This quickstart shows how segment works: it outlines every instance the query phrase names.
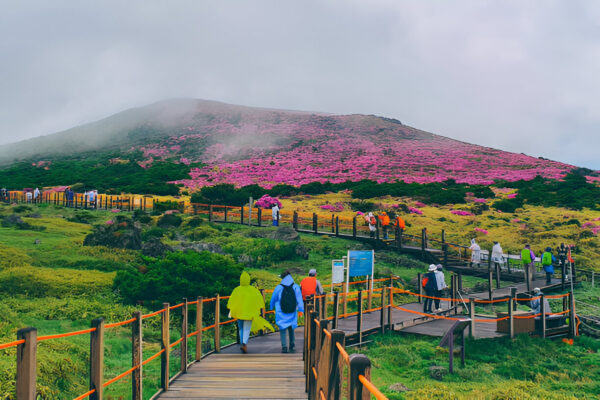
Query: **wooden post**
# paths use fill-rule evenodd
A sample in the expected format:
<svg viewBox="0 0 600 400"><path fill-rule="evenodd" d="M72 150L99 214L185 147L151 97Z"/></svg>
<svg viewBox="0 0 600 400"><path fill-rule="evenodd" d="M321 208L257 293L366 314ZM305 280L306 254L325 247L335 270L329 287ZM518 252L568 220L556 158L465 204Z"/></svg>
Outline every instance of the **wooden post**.
<svg viewBox="0 0 600 400"><path fill-rule="evenodd" d="M426 247L426 228L423 228L421 234L421 248L422 256L424 256Z"/></svg>
<svg viewBox="0 0 600 400"><path fill-rule="evenodd" d="M506 261L507 269L508 274L511 274L510 259L510 254L511 253L507 252L507 257Z"/></svg>
<svg viewBox="0 0 600 400"><path fill-rule="evenodd" d="M380 241L380 236L381 226L380 221L378 217L376 217L376 223L375 225L376 229L375 234L376 232L376 240Z"/></svg>
<svg viewBox="0 0 600 400"><path fill-rule="evenodd" d="M527 292L529 292L531 291L531 287L530 270L532 268L533 262L524 265L525 275L526 284Z"/></svg>
<svg viewBox="0 0 600 400"><path fill-rule="evenodd" d="M476 331L475 320L475 298L471 297L470 299L469 297L469 316L471 320L469 327L469 337L474 339Z"/></svg>
<svg viewBox="0 0 600 400"><path fill-rule="evenodd" d="M228 206L225 206L224 209L224 222L227 222L228 216Z"/></svg>
<svg viewBox="0 0 600 400"><path fill-rule="evenodd" d="M244 206L241 206L240 209L240 224L244 225Z"/></svg>
<svg viewBox="0 0 600 400"><path fill-rule="evenodd" d="M421 303L423 302L422 297L423 293L422 278L422 274L419 272L417 275L417 280L418 292L419 296L418 298L418 302ZM452 281L451 282L452 284Z"/></svg>
<svg viewBox="0 0 600 400"><path fill-rule="evenodd" d="M335 217L332 213L331 218L331 233L335 233L336 232L335 227Z"/></svg>
<svg viewBox="0 0 600 400"><path fill-rule="evenodd" d="M258 208L257 211L258 226L261 227L262 227L262 208Z"/></svg>
<svg viewBox="0 0 600 400"><path fill-rule="evenodd" d="M316 213L313 213L313 230L315 234L318 233L318 217Z"/></svg>
<svg viewBox="0 0 600 400"><path fill-rule="evenodd" d="M97 318L92 321L91 327L96 329L90 333L90 390L95 389L95 392L91 394L89 398L93 400L102 400L103 396L103 385L104 381L103 374L104 348L104 318Z"/></svg>
<svg viewBox="0 0 600 400"><path fill-rule="evenodd" d="M595 285L595 273L593 270L591 273L591 285L593 289Z"/></svg>
<svg viewBox="0 0 600 400"><path fill-rule="evenodd" d="M339 316L339 293L336 291L334 294L334 301L333 320L332 327L333 329L337 329Z"/></svg>
<svg viewBox="0 0 600 400"><path fill-rule="evenodd" d="M181 363L180 365L182 373L186 373L187 369L188 347L187 334L188 336L188 302L187 297L183 299L182 313L182 317L181 336L183 339L181 343Z"/></svg>
<svg viewBox="0 0 600 400"><path fill-rule="evenodd" d="M344 318L347 313L347 301L348 285L346 283L346 290L347 291L343 292L343 312Z"/></svg>
<svg viewBox="0 0 600 400"><path fill-rule="evenodd" d="M209 222L212 222L213 216L213 206L211 203L209 206Z"/></svg>
<svg viewBox="0 0 600 400"><path fill-rule="evenodd" d="M382 289L381 296L381 307L380 320L380 324L381 334L385 334L385 310L386 312L385 305L385 300L386 290L385 285Z"/></svg>
<svg viewBox="0 0 600 400"><path fill-rule="evenodd" d="M345 333L340 330L331 330L331 350L329 375L327 379L328 383L328 391L329 399L338 399L342 398L342 389L343 383L340 377L341 375L339 357L340 359L340 353L336 344L340 343L343 348L345 340Z"/></svg>
<svg viewBox="0 0 600 400"><path fill-rule="evenodd" d="M196 330L199 332L196 336L196 351L195 358L198 363L201 359L202 355L202 344L203 314L203 297L197 297L198 304L197 302L196 321Z"/></svg>
<svg viewBox="0 0 600 400"><path fill-rule="evenodd" d="M501 276L500 263L495 263L496 281L496 288L500 290Z"/></svg>
<svg viewBox="0 0 600 400"><path fill-rule="evenodd" d="M458 291L462 291L463 289L462 276L462 272L460 271L458 271L457 279L457 283Z"/></svg>
<svg viewBox="0 0 600 400"><path fill-rule="evenodd" d="M164 311L161 318L161 350L165 350L164 351L161 356L161 388L165 391L167 391L169 387L169 372L170 350L170 316L169 303L163 303L163 307Z"/></svg>
<svg viewBox="0 0 600 400"><path fill-rule="evenodd" d="M136 311L132 313L135 320L132 324L132 367L138 366L139 367L132 372L132 400L143 400L143 389L142 378L143 374L142 369L143 356L142 349L142 320L140 311Z"/></svg>
<svg viewBox="0 0 600 400"><path fill-rule="evenodd" d="M32 327L17 330L17 340L25 340L25 342L17 346L16 353L17 362L16 381L16 399L21 400L36 400L36 370L37 362L36 358L37 348L37 329Z"/></svg>
<svg viewBox="0 0 600 400"><path fill-rule="evenodd" d="M372 302L373 292L369 282L367 282L368 289L367 296L367 310L371 310L372 306Z"/></svg>
<svg viewBox="0 0 600 400"><path fill-rule="evenodd" d="M493 291L492 287L493 281L492 271L490 270L488 270L488 290L489 300L492 300L493 298Z"/></svg>
<svg viewBox="0 0 600 400"><path fill-rule="evenodd" d="M544 294L540 294L540 303L541 323L541 337L544 338L546 337L546 311L544 303L545 299L545 298Z"/></svg>
<svg viewBox="0 0 600 400"><path fill-rule="evenodd" d="M562 260L561 259L560 265L561 263L561 290L565 291L565 268L566 262Z"/></svg>
<svg viewBox="0 0 600 400"><path fill-rule="evenodd" d="M338 236L339 236L339 216L336 216L335 223L335 235ZM593 280L592 281L593 283Z"/></svg>
<svg viewBox="0 0 600 400"><path fill-rule="evenodd" d="M352 400L363 400L371 398L370 392L363 386L358 377L362 375L370 381L370 372L371 364L369 359L365 356L361 354L352 354L350 357L350 368L349 375L350 373L349 384L349 394L348 398Z"/></svg>
<svg viewBox="0 0 600 400"><path fill-rule="evenodd" d="M297 230L298 230L298 212L295 210L293 214L293 219L292 224L294 229Z"/></svg>
<svg viewBox="0 0 600 400"><path fill-rule="evenodd" d="M352 230L352 234L353 238L356 238L357 236L357 218L355 215L353 218Z"/></svg>
<svg viewBox="0 0 600 400"><path fill-rule="evenodd" d="M516 309L515 298L517 292L517 288L515 287L511 287L510 289L509 306L508 304L509 310L508 308L509 322L509 334L511 339L515 338L514 319L514 310Z"/></svg>
<svg viewBox="0 0 600 400"><path fill-rule="evenodd" d="M362 327L363 305L363 292L361 289L358 294L358 299L357 308L358 312L357 319L357 330L359 339L359 343L362 343Z"/></svg>
<svg viewBox="0 0 600 400"><path fill-rule="evenodd" d="M575 303L572 290L569 293L569 334L571 338L577 336L577 330L575 318L576 317L575 308Z"/></svg>
<svg viewBox="0 0 600 400"><path fill-rule="evenodd" d="M215 352L220 352L220 295L218 294L216 295L215 304L215 321L214 336L214 340Z"/></svg>
<svg viewBox="0 0 600 400"><path fill-rule="evenodd" d="M393 303L394 305L393 298L394 290L393 286L389 286L389 305L387 309L388 327L388 331L392 331L393 329L393 324L392 309Z"/></svg>

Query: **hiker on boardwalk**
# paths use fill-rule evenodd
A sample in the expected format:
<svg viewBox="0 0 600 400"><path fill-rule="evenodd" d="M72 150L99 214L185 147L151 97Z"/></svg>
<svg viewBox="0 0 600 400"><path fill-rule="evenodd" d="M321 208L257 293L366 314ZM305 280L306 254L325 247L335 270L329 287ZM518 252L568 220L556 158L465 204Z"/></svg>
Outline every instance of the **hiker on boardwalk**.
<svg viewBox="0 0 600 400"><path fill-rule="evenodd" d="M443 271L443 265L439 264L435 266L437 268L435 272L436 278L437 290L435 296L436 297L435 301L435 305L436 311L442 311L442 308L440 306L440 298L443 294L443 290L447 288L447 284L445 283L445 279Z"/></svg>
<svg viewBox="0 0 600 400"><path fill-rule="evenodd" d="M237 319L237 323L239 330L240 344L240 348L243 353L247 353L247 345L249 338L251 332L256 332L263 329L269 329L274 332L274 329L266 320L261 317L261 311L265 306L263 297L259 290L255 287L250 285L250 277L248 273L244 271L240 277L240 286L236 287L231 294L226 307L230 310L230 316Z"/></svg>
<svg viewBox="0 0 600 400"><path fill-rule="evenodd" d="M553 264L555 260L555 258L552 253L552 247L547 247L541 258L543 268L546 274L546 285L551 285L552 281L552 277L554 273L554 268Z"/></svg>
<svg viewBox="0 0 600 400"><path fill-rule="evenodd" d="M563 243L561 243L559 247L556 248L557 252L558 262L561 269L561 274L563 270L564 271L566 276L566 267L567 263L568 247Z"/></svg>
<svg viewBox="0 0 600 400"><path fill-rule="evenodd" d="M525 273L528 278L529 282L533 282L533 275L535 259L536 258L535 254L528 243L521 251L521 262L523 266Z"/></svg>
<svg viewBox="0 0 600 400"><path fill-rule="evenodd" d="M431 264L428 269L428 271L424 276L422 284L425 290L426 296L424 302L424 313L432 313L433 297L438 297L436 296L438 288L436 274L437 267L433 264Z"/></svg>
<svg viewBox="0 0 600 400"><path fill-rule="evenodd" d="M67 197L67 206L72 208L74 199L74 194L73 190L69 187L66 193Z"/></svg>
<svg viewBox="0 0 600 400"><path fill-rule="evenodd" d="M367 222L369 229L370 237L373 238L375 237L375 233L377 228L377 221L373 213L369 212L367 216L365 217L365 221Z"/></svg>
<svg viewBox="0 0 600 400"><path fill-rule="evenodd" d="M475 265L475 263L477 267L479 267L481 262L481 249L479 245L477 244L475 238L471 239L471 246L468 248L472 251L471 258L471 266Z"/></svg>
<svg viewBox="0 0 600 400"><path fill-rule="evenodd" d="M36 187L33 193L33 199L34 203L38 203L40 200L40 192L39 188Z"/></svg>
<svg viewBox="0 0 600 400"><path fill-rule="evenodd" d="M276 203L272 205L272 225L275 226L279 226L279 220L280 214L279 216L280 209Z"/></svg>
<svg viewBox="0 0 600 400"><path fill-rule="evenodd" d="M405 221L402 219L400 215L396 215L396 216L394 220L394 225L393 225L395 229L400 230L400 232L404 231L406 224L405 226Z"/></svg>
<svg viewBox="0 0 600 400"><path fill-rule="evenodd" d="M281 274L281 283L274 289L270 303L270 309L276 311L275 315L276 323L280 330L280 334L282 347L282 353L292 352L295 352L295 337L294 330L298 325L298 312L304 312L304 306L302 298L302 294L300 288L294 281L289 271L286 271ZM286 330L289 334L289 348L286 340Z"/></svg>
<svg viewBox="0 0 600 400"><path fill-rule="evenodd" d="M493 246L491 255L492 261L495 265L495 266L498 265L502 266L504 263L504 259L503 250L499 242L495 241Z"/></svg>
<svg viewBox="0 0 600 400"><path fill-rule="evenodd" d="M533 295L535 296L531 299L530 304L533 313L538 315L541 311L541 297L539 297L543 294L540 289L540 288L535 287ZM547 316L547 314L551 314L551 310L550 305L547 298L544 298L544 312Z"/></svg>
<svg viewBox="0 0 600 400"><path fill-rule="evenodd" d="M320 282L316 277L317 273L316 269L310 269L308 276L302 280L300 284L303 301L304 300L306 301L307 297L313 296L315 295L319 296L324 293L323 288Z"/></svg>
<svg viewBox="0 0 600 400"><path fill-rule="evenodd" d="M390 219L386 212L384 210L378 217L383 233L383 239L386 240L388 239L388 232L390 223Z"/></svg>

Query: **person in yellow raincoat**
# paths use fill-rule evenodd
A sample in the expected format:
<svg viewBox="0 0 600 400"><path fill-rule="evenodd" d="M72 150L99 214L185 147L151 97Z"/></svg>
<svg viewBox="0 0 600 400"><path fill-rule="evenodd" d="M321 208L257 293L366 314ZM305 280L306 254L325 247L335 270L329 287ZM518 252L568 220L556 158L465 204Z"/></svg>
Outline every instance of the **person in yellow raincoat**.
<svg viewBox="0 0 600 400"><path fill-rule="evenodd" d="M259 290L255 287L250 285L250 275L246 272L242 272L240 279L240 286L236 287L231 294L227 304L231 317L238 319L237 323L239 328L241 351L246 354L248 340L251 332L255 332L265 329L275 330L270 323L261 317L261 311L265 306L263 298Z"/></svg>

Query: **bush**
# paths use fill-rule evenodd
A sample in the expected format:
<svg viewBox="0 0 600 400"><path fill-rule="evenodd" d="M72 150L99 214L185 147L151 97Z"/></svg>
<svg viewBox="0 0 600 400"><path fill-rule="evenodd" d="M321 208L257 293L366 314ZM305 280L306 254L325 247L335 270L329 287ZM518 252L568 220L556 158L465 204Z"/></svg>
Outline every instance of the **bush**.
<svg viewBox="0 0 600 400"><path fill-rule="evenodd" d="M153 207L153 211L162 213L166 211L173 210L177 210L181 212L183 211L183 205L176 201L166 201L162 202L155 202Z"/></svg>
<svg viewBox="0 0 600 400"><path fill-rule="evenodd" d="M507 213L514 213L517 208L521 208L523 205L523 200L520 196L512 199L504 199L495 201L492 205L494 209Z"/></svg>
<svg viewBox="0 0 600 400"><path fill-rule="evenodd" d="M161 228L164 228L179 227L183 221L181 217L175 214L164 214L157 222L157 226Z"/></svg>
<svg viewBox="0 0 600 400"><path fill-rule="evenodd" d="M133 219L139 221L140 223L147 224L151 222L152 220L151 216L146 212L142 210L135 210L133 215Z"/></svg>
<svg viewBox="0 0 600 400"><path fill-rule="evenodd" d="M142 240L145 241L149 240L151 238L155 238L153 237L159 238L163 237L165 233L165 229L158 227L154 227L148 230L147 230L142 233Z"/></svg>
<svg viewBox="0 0 600 400"><path fill-rule="evenodd" d="M152 301L178 303L183 296L192 299L198 296L210 297L217 293L222 294L229 293L238 285L242 267L229 257L208 252L199 253L190 251L168 253L164 259L158 260L151 260L144 273L136 271L119 271L114 281L114 286L126 300L132 303L139 301Z"/></svg>

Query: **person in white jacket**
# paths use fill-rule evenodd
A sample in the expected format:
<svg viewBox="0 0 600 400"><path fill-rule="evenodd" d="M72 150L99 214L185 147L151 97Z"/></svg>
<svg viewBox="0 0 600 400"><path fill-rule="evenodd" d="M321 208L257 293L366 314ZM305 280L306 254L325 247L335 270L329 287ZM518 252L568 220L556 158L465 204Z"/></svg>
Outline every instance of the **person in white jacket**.
<svg viewBox="0 0 600 400"><path fill-rule="evenodd" d="M471 239L471 246L468 248L472 251L471 260L471 265L476 264L478 268L480 266L481 258L481 250L480 246L476 243L475 239Z"/></svg>
<svg viewBox="0 0 600 400"><path fill-rule="evenodd" d="M272 216L273 226L278 226L279 220L279 213L280 209L277 204L274 204L272 207Z"/></svg>
<svg viewBox="0 0 600 400"><path fill-rule="evenodd" d="M503 250L499 242L495 241L494 240L494 245L492 249L492 255L491 253L492 261L496 264L494 265L499 264L501 267L504 263L504 261Z"/></svg>
<svg viewBox="0 0 600 400"><path fill-rule="evenodd" d="M442 295L445 288L447 288L443 271L443 265L440 264L436 265L437 269L435 272L436 277L437 289L435 297L439 298L435 299L435 305L436 311L442 311L442 308L440 306L440 301L439 299Z"/></svg>

